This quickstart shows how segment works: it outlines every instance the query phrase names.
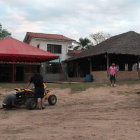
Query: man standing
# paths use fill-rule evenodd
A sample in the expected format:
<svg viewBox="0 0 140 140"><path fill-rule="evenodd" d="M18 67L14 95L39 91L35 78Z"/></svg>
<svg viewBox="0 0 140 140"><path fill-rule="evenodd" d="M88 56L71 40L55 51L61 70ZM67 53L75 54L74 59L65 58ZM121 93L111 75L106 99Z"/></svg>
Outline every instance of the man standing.
<svg viewBox="0 0 140 140"><path fill-rule="evenodd" d="M113 64L112 62L112 67L111 65L109 69L110 73L110 78L111 86L115 87L114 86L116 81L116 77L117 69L114 62Z"/></svg>
<svg viewBox="0 0 140 140"><path fill-rule="evenodd" d="M44 91L43 78L39 73L35 73L31 78L27 86L27 88L29 88L31 83L34 83L35 89L34 93L35 91L35 96L37 99L37 108L40 109L44 109L45 108L44 105L44 98L43 100L44 96Z"/></svg>

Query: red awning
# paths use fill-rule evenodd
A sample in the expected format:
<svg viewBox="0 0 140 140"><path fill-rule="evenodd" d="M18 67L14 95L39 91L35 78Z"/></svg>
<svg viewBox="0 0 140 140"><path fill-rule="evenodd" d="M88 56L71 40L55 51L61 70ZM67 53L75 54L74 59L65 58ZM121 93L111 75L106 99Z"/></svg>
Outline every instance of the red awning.
<svg viewBox="0 0 140 140"><path fill-rule="evenodd" d="M0 41L0 61L4 61L17 62L43 62L55 59L57 59L60 57L57 55L55 55L51 53L40 49L32 46L30 45L15 39L11 37L1 40Z"/></svg>

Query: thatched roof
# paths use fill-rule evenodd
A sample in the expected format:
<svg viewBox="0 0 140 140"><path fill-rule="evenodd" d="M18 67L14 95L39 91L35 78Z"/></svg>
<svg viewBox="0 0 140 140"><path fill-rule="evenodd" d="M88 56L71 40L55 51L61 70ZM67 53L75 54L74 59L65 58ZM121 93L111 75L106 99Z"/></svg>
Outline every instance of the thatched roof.
<svg viewBox="0 0 140 140"><path fill-rule="evenodd" d="M136 55L140 55L140 34L137 33L133 31L131 31L118 35L112 37L93 47L92 48L81 53L76 55L75 56L68 59L65 61L69 61L83 58L92 56L97 55L108 53L106 54L121 54Z"/></svg>

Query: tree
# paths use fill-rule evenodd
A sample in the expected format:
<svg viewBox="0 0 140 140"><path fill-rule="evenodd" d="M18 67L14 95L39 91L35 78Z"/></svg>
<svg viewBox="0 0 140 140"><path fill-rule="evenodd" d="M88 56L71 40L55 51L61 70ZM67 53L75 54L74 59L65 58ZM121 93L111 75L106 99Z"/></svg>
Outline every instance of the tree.
<svg viewBox="0 0 140 140"><path fill-rule="evenodd" d="M93 41L93 44L96 45L102 42L111 37L111 35L110 34L106 34L102 32L96 32L98 33L92 34L90 36Z"/></svg>
<svg viewBox="0 0 140 140"><path fill-rule="evenodd" d="M74 47L74 50L84 50L89 49L90 46L92 46L92 42L87 38L80 38L78 42L77 43L78 45Z"/></svg>
<svg viewBox="0 0 140 140"><path fill-rule="evenodd" d="M1 40L10 36L11 36L11 32L10 34L6 29L2 29L2 25L0 23L0 40Z"/></svg>

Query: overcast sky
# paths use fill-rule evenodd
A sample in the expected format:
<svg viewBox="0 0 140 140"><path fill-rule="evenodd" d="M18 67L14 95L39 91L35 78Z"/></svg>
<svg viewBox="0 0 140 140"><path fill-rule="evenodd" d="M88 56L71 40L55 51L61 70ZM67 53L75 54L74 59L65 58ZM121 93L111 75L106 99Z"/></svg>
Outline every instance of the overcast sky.
<svg viewBox="0 0 140 140"><path fill-rule="evenodd" d="M22 41L24 39L26 32L35 32L46 33L61 34L70 38L78 40L81 37L89 37L90 33L95 33L101 31L115 35L132 30L140 33L140 0L0 0L0 22L4 28L11 32L13 37Z"/></svg>

